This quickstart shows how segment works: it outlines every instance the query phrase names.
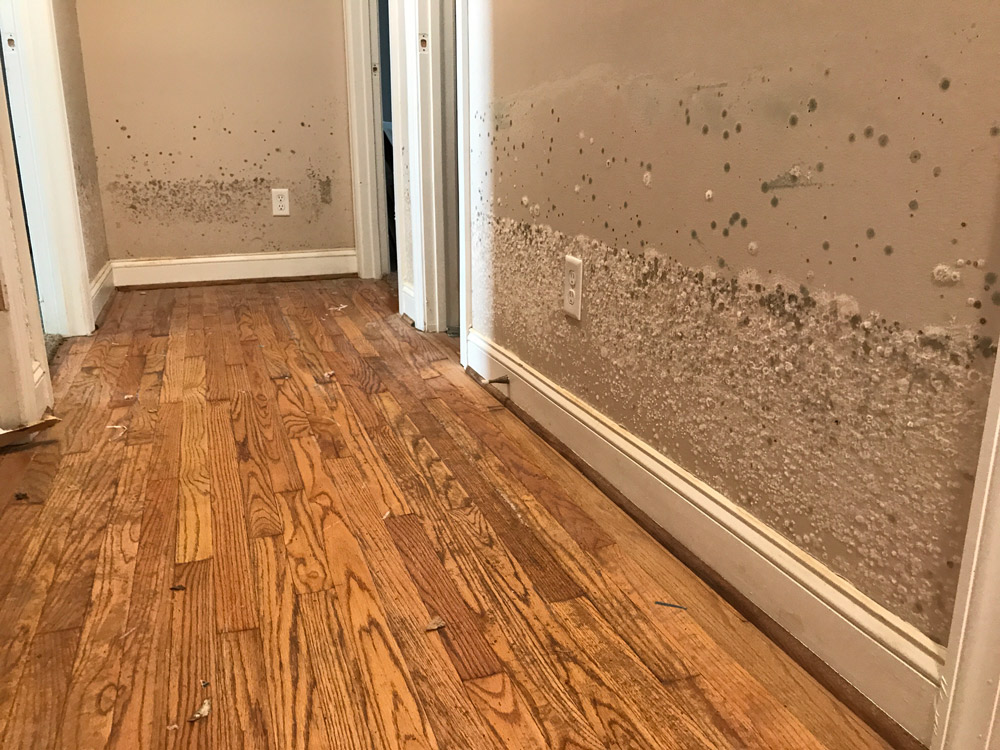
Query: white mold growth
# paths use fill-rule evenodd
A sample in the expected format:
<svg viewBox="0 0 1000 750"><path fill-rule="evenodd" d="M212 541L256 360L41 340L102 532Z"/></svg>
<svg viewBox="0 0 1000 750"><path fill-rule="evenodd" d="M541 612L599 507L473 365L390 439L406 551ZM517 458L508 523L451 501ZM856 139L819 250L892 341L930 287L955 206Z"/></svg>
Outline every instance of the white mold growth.
<svg viewBox="0 0 1000 750"><path fill-rule="evenodd" d="M848 297L814 293L804 287L760 280L753 270L734 275L688 267L648 249L638 256L580 235L572 239L549 228L480 214L476 221L474 273L488 293L474 296L476 326L570 391L589 402L846 577L866 593L942 642L947 634L988 391L988 377L996 351L989 337L975 337L968 327L909 329L863 311ZM564 321L557 279L566 254L584 259L590 315L572 327Z"/></svg>

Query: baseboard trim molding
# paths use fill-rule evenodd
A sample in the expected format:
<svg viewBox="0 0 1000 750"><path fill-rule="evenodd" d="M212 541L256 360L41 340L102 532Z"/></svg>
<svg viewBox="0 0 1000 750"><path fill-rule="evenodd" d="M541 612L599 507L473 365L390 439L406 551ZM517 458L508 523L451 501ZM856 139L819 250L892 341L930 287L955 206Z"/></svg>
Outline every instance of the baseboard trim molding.
<svg viewBox="0 0 1000 750"><path fill-rule="evenodd" d="M115 287L128 287L263 279L300 278L323 276L356 274L358 269L356 252L354 248L206 256L184 258L128 259L111 261Z"/></svg>
<svg viewBox="0 0 1000 750"><path fill-rule="evenodd" d="M486 379L508 376L507 397L607 481L647 517L805 647L902 728L926 746L932 741L935 702L946 650L872 600L739 507L520 360L517 356L471 329L468 338L468 366Z"/></svg>
<svg viewBox="0 0 1000 750"><path fill-rule="evenodd" d="M115 288L113 268L112 262L108 261L91 282L90 294L91 298L94 320L98 320L110 300Z"/></svg>

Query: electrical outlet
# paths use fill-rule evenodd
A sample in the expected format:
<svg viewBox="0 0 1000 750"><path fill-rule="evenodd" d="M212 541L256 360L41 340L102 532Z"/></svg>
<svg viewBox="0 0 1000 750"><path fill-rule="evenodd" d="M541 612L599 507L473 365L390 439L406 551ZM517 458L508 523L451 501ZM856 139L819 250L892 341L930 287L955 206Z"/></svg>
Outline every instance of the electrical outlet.
<svg viewBox="0 0 1000 750"><path fill-rule="evenodd" d="M583 285L583 264L581 259L567 255L564 260L563 296L564 302L564 310L566 314L578 320L581 320Z"/></svg>
<svg viewBox="0 0 1000 750"><path fill-rule="evenodd" d="M290 216L290 212L289 189L272 189L272 206L273 216Z"/></svg>

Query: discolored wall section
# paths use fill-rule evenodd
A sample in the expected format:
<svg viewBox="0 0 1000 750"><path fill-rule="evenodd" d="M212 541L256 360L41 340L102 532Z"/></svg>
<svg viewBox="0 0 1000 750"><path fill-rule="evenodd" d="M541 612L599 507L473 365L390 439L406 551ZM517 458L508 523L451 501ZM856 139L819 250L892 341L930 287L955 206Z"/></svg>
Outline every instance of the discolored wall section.
<svg viewBox="0 0 1000 750"><path fill-rule="evenodd" d="M998 190L1000 107L994 95L1000 60L1000 8L971 2L799 3L699 3L485 0L471 4L474 234L472 326L643 439L854 583L858 588L941 643L947 638L1000 321ZM568 320L561 310L561 258L567 253L584 259L584 320Z"/></svg>
<svg viewBox="0 0 1000 750"><path fill-rule="evenodd" d="M291 5L277 0L177 0L137 3L126 0L77 0L84 64L110 254L112 258L148 258L341 248L354 246L346 78L346 58L342 2L302 0ZM289 188L291 217L272 217L271 188Z"/></svg>
<svg viewBox="0 0 1000 750"><path fill-rule="evenodd" d="M74 165L89 278L95 280L109 260L108 245L104 222L103 209L91 119L75 0L53 0L53 12Z"/></svg>

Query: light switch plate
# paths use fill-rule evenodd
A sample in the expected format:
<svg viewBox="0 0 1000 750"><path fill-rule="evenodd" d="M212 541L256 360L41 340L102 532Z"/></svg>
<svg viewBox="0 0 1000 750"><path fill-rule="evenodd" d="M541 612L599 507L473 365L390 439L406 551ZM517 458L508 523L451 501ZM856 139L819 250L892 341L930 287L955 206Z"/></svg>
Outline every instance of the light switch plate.
<svg viewBox="0 0 1000 750"><path fill-rule="evenodd" d="M581 320L583 285L583 266L582 259L567 255L564 260L564 270L563 287L564 309L566 314L578 320Z"/></svg>
<svg viewBox="0 0 1000 750"><path fill-rule="evenodd" d="M272 210L273 216L290 216L290 210L289 189L272 189Z"/></svg>

